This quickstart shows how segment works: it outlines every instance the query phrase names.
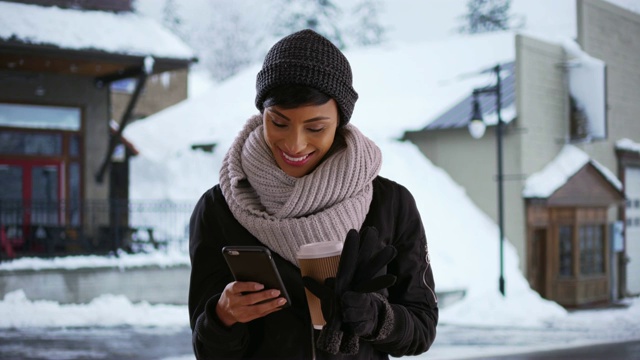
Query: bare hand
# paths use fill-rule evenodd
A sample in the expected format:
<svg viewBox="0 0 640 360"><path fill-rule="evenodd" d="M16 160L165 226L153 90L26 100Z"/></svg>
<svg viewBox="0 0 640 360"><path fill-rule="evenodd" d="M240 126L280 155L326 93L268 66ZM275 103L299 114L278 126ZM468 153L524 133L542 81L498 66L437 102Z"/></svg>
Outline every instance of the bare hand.
<svg viewBox="0 0 640 360"><path fill-rule="evenodd" d="M258 318L263 317L273 312L280 310L280 307L287 302L283 297L279 297L281 291L274 289L263 290L264 286L261 284L253 282L241 282L235 281L226 286L216 306L216 313L223 324L228 327L238 322L245 323Z"/></svg>

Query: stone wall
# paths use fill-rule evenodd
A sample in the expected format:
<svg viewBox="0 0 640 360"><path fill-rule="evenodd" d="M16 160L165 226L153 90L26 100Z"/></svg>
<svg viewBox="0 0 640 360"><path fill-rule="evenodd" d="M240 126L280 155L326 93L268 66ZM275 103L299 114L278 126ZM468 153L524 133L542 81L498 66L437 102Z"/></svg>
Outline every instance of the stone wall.
<svg viewBox="0 0 640 360"><path fill-rule="evenodd" d="M190 272L190 267L186 265L168 267L151 266L120 269L116 267L110 267L83 269L28 270L0 271L0 299L10 292L22 289L29 300L50 300L62 303L87 303L103 294L123 295L133 302L146 301L150 303L177 304L187 304Z"/></svg>

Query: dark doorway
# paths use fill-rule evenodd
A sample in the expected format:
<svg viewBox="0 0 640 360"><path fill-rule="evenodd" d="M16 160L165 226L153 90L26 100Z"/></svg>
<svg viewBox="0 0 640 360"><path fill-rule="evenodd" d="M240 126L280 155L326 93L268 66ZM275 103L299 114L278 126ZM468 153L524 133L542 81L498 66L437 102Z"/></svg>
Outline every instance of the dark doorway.
<svg viewBox="0 0 640 360"><path fill-rule="evenodd" d="M534 229L532 239L530 273L530 283L533 289L539 293L543 297L547 297L546 289L547 289L546 277L547 273L547 230L543 228L539 229Z"/></svg>

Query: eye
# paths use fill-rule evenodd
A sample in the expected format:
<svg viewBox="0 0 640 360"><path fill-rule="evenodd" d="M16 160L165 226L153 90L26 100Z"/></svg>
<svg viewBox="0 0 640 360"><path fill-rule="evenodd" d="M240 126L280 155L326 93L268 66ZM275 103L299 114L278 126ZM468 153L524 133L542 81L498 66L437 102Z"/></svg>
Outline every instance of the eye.
<svg viewBox="0 0 640 360"><path fill-rule="evenodd" d="M286 127L286 124L280 123L276 120L273 118L271 118L271 121L273 125L279 128L283 128Z"/></svg>
<svg viewBox="0 0 640 360"><path fill-rule="evenodd" d="M322 132L325 128L323 127L321 128L309 128L308 131L315 133L317 133Z"/></svg>

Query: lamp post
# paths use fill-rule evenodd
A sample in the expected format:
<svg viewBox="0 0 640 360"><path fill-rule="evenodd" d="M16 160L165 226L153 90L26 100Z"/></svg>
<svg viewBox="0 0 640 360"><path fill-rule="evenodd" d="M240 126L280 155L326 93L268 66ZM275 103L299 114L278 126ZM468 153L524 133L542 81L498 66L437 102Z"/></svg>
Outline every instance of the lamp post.
<svg viewBox="0 0 640 360"><path fill-rule="evenodd" d="M500 74L501 68L500 63L491 69L495 73L496 79L496 85L473 89L473 99L471 120L468 127L469 131L474 138L478 139L483 136L486 127L483 120L478 96L485 93L494 94L496 101L496 108L497 120L496 129L497 151L497 159L498 205L499 239L499 254L500 264L499 289L502 295L505 296L504 263L504 225L503 202L503 152L502 148L504 123L501 116L501 78Z"/></svg>

